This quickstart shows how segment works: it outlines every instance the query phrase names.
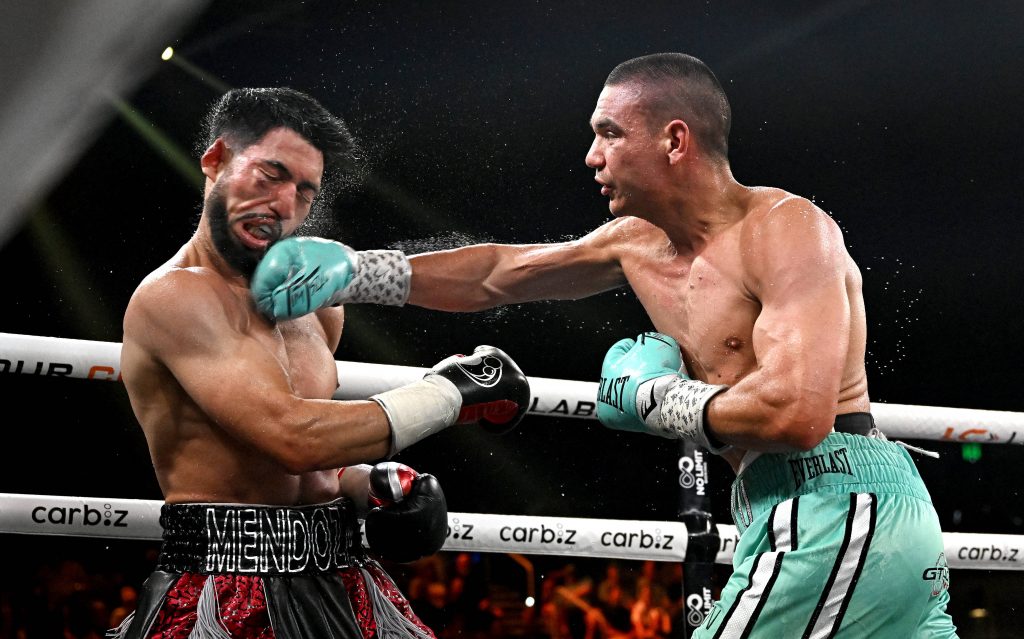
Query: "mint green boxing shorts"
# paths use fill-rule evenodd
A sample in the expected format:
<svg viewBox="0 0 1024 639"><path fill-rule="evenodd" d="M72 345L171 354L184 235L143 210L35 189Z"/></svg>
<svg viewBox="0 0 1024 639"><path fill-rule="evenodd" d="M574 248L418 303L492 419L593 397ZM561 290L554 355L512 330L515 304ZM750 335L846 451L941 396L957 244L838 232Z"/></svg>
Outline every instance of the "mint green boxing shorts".
<svg viewBox="0 0 1024 639"><path fill-rule="evenodd" d="M705 622L692 636L701 639L815 639L838 638L907 639L956 637L955 627L945 608L948 602L948 572L940 526L929 495L907 450L883 439L836 432L808 452L760 455L733 483L732 513L741 536L734 557L734 571Z"/></svg>

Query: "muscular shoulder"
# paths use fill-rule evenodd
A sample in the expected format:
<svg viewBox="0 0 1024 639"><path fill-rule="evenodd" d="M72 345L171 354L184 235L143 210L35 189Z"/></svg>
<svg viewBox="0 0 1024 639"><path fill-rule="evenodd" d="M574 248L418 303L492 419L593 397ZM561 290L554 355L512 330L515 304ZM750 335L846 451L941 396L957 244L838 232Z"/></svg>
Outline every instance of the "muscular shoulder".
<svg viewBox="0 0 1024 639"><path fill-rule="evenodd" d="M777 189L754 189L750 210L744 221L740 239L745 271L753 284L759 286L764 284L763 279L778 273L779 269L816 266L837 274L845 271L847 256L841 230L831 217L808 199Z"/></svg>
<svg viewBox="0 0 1024 639"><path fill-rule="evenodd" d="M126 338L150 342L165 337L180 341L200 335L213 326L238 325L247 321L247 315L238 294L221 276L206 268L165 266L147 276L133 293L125 313L123 326Z"/></svg>

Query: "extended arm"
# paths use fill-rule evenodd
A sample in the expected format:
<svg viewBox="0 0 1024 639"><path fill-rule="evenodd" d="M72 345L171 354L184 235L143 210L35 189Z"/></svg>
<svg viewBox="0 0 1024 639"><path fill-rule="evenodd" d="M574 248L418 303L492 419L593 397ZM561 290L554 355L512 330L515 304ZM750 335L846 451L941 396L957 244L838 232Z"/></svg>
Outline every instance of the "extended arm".
<svg viewBox="0 0 1024 639"><path fill-rule="evenodd" d="M292 386L281 360L283 346L270 330L254 330L251 324L257 320L232 297L238 294L200 272L178 270L140 288L130 304L125 321L125 345L122 351L126 381L140 421L158 424L150 432L180 429L185 440L189 429L219 428L232 438L274 460L292 474L349 466L393 454L453 424L476 424L501 433L521 421L530 399L529 383L512 359L495 347L479 347L469 356L451 356L434 367L419 381L375 395L368 401L341 402L300 396ZM168 415L166 394L174 389L143 386L150 375L130 373L141 368L133 363L149 359L170 373L195 407L174 405L175 415ZM487 377L487 384L468 384L466 371L477 371Z"/></svg>
<svg viewBox="0 0 1024 639"><path fill-rule="evenodd" d="M548 299L575 299L595 294L626 284L617 253L618 219L573 242L529 245L482 244L406 257L401 251L356 251L340 243L317 238L289 237L273 245L256 269L252 282L253 296L258 308L269 318L282 319L298 317L327 306L350 303L411 304L446 311L474 311L505 304Z"/></svg>
<svg viewBox="0 0 1024 639"><path fill-rule="evenodd" d="M543 300L578 299L624 285L626 281L607 235L608 231L603 228L577 241L551 244L519 245L484 244L411 256L412 285L408 303L433 309L451 311L476 311L501 305Z"/></svg>

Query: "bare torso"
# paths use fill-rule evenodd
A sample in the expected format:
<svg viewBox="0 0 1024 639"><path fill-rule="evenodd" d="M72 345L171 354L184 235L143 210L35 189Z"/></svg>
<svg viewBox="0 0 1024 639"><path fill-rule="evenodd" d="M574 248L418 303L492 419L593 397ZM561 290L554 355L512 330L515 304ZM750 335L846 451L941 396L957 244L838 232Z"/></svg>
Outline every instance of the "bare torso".
<svg viewBox="0 0 1024 639"><path fill-rule="evenodd" d="M323 470L294 475L265 454L230 434L204 413L169 369L143 344L143 340L126 328L122 357L122 372L136 414L145 433L157 477L167 503L198 502L285 504L320 503L338 497L337 470ZM175 286L174 296L182 304L193 303L187 281L199 281L214 288L232 329L258 341L285 371L295 395L305 398L329 399L337 388L337 373L333 353L340 338L343 318L341 309L330 309L274 325L257 315L245 283L228 281L214 270L198 264L186 247L172 260L153 273L139 286ZM132 304L142 304L135 295L127 312L143 312L147 309L132 308ZM190 269L189 277L179 278L181 269ZM198 383L217 384L217 379L205 379ZM180 339L188 339L187 330L182 327Z"/></svg>
<svg viewBox="0 0 1024 639"><path fill-rule="evenodd" d="M750 290L743 260L746 239L770 207L789 194L776 189L751 189L750 208L743 219L715 236L694 255L678 255L663 230L639 218L623 218L617 222L623 224L620 262L624 275L658 331L672 336L680 343L687 369L694 378L713 384L733 385L758 367L752 342L754 326L762 306ZM836 414L870 410L864 363L866 332L860 273L855 263L847 255L846 288L850 311L849 345L837 400ZM734 468L743 451L734 451L728 457Z"/></svg>

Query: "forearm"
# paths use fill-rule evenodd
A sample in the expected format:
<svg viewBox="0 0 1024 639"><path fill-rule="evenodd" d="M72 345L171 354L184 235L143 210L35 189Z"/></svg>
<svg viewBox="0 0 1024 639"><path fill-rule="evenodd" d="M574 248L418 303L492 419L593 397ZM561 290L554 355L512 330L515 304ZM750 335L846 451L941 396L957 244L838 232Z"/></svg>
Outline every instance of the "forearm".
<svg viewBox="0 0 1024 639"><path fill-rule="evenodd" d="M439 310L454 311L476 311L503 305L534 301L579 299L624 285L626 280L614 251L605 247L596 247L583 241L550 244L518 245L484 244L411 256L412 282L408 303Z"/></svg>
<svg viewBox="0 0 1024 639"><path fill-rule="evenodd" d="M823 363L817 367L798 359L767 354L761 367L745 376L731 388L690 378L683 367L678 344L671 336L650 331L632 339L623 339L613 345L605 356L598 391L598 419L610 428L645 432L670 439L687 439L717 454L731 446L765 452L782 452L808 449L818 444L830 431L837 403L839 371Z"/></svg>
<svg viewBox="0 0 1024 639"><path fill-rule="evenodd" d="M819 443L831 430L835 414L835 393L821 387L820 381L801 383L787 376L760 369L752 373L730 388L711 399L706 408L706 429L711 438L740 448L764 452L788 452L810 449Z"/></svg>
<svg viewBox="0 0 1024 639"><path fill-rule="evenodd" d="M251 442L279 461L290 472L297 474L313 471L345 467L378 460L387 456L391 447L391 429L384 410L374 401L343 401L291 398L275 407L267 410L261 427L255 430Z"/></svg>
<svg viewBox="0 0 1024 639"><path fill-rule="evenodd" d="M443 251L433 252L411 256L412 276L410 294L407 303L431 309L457 312L477 311L516 301L501 280L499 270L502 262L511 259L512 247L493 244L481 244Z"/></svg>

